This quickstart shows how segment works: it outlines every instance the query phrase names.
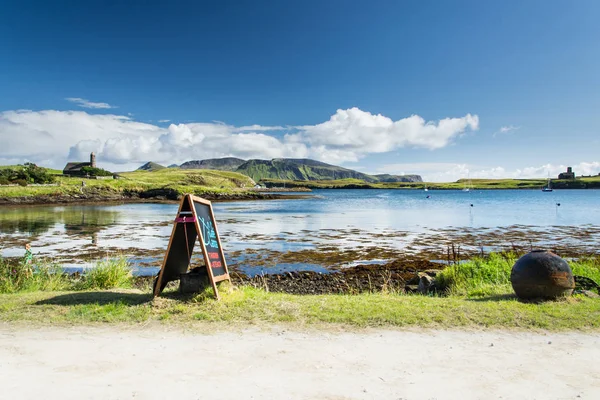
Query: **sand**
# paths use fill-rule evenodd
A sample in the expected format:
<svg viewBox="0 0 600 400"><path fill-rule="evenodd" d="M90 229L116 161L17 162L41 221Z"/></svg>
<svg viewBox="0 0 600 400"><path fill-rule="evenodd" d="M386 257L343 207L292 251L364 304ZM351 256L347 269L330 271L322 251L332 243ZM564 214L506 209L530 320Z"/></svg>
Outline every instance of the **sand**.
<svg viewBox="0 0 600 400"><path fill-rule="evenodd" d="M0 399L332 399L600 399L600 334L566 333L537 333L506 331L408 331L372 330L353 332L335 332L319 330L288 330L282 327L228 331L222 329L212 333L160 327L130 328L119 326L29 329L7 325L0 327Z"/></svg>

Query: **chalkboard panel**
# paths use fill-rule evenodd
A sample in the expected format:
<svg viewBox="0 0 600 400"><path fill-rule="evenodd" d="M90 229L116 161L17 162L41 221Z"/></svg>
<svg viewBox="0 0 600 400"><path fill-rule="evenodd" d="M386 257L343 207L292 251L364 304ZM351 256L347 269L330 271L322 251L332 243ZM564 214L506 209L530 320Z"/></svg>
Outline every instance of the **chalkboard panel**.
<svg viewBox="0 0 600 400"><path fill-rule="evenodd" d="M185 196L180 204L167 250L164 258L162 267L155 283L154 294L157 295L162 291L168 282L178 280L181 274L187 272L190 263L191 257L198 235L192 208L190 200Z"/></svg>
<svg viewBox="0 0 600 400"><path fill-rule="evenodd" d="M198 235L193 221L184 223L177 223L175 226L173 237L170 250L167 254L167 258L165 264L165 273L163 276L163 281L170 282L168 281L178 280L181 274L187 272L190 264L191 255ZM186 248L186 232L188 244ZM188 218L192 221L192 216Z"/></svg>
<svg viewBox="0 0 600 400"><path fill-rule="evenodd" d="M180 276L188 271L193 250L197 239L199 239L209 279L217 298L219 297L216 283L223 280L230 279L215 221L211 203L204 199L190 195L185 195L181 202L174 224L172 233L162 267L155 282L154 295L158 297L168 282L180 279Z"/></svg>
<svg viewBox="0 0 600 400"><path fill-rule="evenodd" d="M205 201L201 201L197 198L193 197L193 202L197 218L198 227L201 234L201 239L205 247L212 271L213 277L218 277L227 274L227 270L216 227L211 207L211 204Z"/></svg>

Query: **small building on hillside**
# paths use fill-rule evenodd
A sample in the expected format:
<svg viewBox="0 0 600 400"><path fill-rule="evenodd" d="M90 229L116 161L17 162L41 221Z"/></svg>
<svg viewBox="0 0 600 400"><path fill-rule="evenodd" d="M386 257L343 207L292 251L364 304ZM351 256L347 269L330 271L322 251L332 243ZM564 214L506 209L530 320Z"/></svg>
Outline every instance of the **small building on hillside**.
<svg viewBox="0 0 600 400"><path fill-rule="evenodd" d="M573 172L571 167L568 167L566 172L563 172L558 175L558 179L575 179L575 173Z"/></svg>
<svg viewBox="0 0 600 400"><path fill-rule="evenodd" d="M63 170L63 175L74 176L85 176L86 174L80 170L84 167L89 167L96 168L96 161L95 154L93 151L90 155L90 162L68 162Z"/></svg>

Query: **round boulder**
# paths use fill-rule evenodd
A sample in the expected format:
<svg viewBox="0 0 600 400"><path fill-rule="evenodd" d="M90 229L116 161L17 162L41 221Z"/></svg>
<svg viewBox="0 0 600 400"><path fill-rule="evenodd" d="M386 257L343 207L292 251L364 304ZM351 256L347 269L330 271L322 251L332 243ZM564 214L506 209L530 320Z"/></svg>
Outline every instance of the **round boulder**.
<svg viewBox="0 0 600 400"><path fill-rule="evenodd" d="M535 250L518 259L514 265L511 272L511 280L512 286L517 296L522 299L554 299L572 294L575 287L575 283L572 271L568 263L557 255L551 252L542 250Z"/></svg>

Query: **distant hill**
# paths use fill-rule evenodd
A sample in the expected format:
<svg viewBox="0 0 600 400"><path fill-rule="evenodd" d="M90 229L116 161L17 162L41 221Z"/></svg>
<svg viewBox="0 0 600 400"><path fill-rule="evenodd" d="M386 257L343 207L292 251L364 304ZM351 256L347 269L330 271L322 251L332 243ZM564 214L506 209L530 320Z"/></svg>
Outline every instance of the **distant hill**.
<svg viewBox="0 0 600 400"><path fill-rule="evenodd" d="M244 164L246 161L242 159L231 157L224 158L213 159L199 160L195 160L186 162L181 164L180 168L185 169L207 169L227 171L236 171L240 165Z"/></svg>
<svg viewBox="0 0 600 400"><path fill-rule="evenodd" d="M377 174L379 175L374 175L378 180L380 182L422 182L422 179L420 175L399 175L381 174Z"/></svg>
<svg viewBox="0 0 600 400"><path fill-rule="evenodd" d="M271 160L250 160L239 166L236 172L242 173L250 177L257 182L263 179L307 180L327 180L350 179L359 179L369 183L384 182L422 182L421 176L415 175L404 176L390 175L375 176L309 159L288 159L280 158Z"/></svg>
<svg viewBox="0 0 600 400"><path fill-rule="evenodd" d="M167 167L168 168L179 168L179 165L177 164L172 164Z"/></svg>
<svg viewBox="0 0 600 400"><path fill-rule="evenodd" d="M362 180L368 183L389 182L422 182L420 175L391 175L387 174L371 175L345 168L310 159L277 158L270 160L251 159L247 161L232 157L224 158L188 161L180 165L180 169L207 169L237 172L248 176L257 182L263 179L309 181L315 181L349 179L355 179Z"/></svg>
<svg viewBox="0 0 600 400"><path fill-rule="evenodd" d="M137 170L150 171L155 171L163 169L165 169L165 167L159 164L152 162L148 162L146 163L137 169Z"/></svg>

